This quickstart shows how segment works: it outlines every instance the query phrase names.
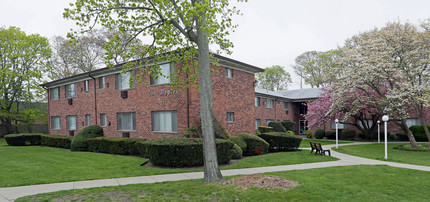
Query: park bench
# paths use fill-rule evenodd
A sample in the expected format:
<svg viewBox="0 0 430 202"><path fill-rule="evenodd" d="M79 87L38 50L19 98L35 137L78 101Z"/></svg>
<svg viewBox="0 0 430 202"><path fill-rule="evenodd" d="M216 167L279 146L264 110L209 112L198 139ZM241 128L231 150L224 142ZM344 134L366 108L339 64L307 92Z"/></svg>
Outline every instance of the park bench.
<svg viewBox="0 0 430 202"><path fill-rule="evenodd" d="M331 154L330 150L324 150L321 145L321 143L314 142L310 142L311 150L311 152L312 154L315 149L315 154L325 155L326 152L328 152L328 155L331 156Z"/></svg>

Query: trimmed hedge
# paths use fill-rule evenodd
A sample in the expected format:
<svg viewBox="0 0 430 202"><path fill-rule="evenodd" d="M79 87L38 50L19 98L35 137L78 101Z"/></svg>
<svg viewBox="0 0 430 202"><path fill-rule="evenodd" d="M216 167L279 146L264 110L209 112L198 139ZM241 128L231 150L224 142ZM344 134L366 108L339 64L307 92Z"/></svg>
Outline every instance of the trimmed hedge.
<svg viewBox="0 0 430 202"><path fill-rule="evenodd" d="M231 141L237 145L243 150L241 151L245 151L247 146L245 141L239 136L232 136L231 138L230 136L230 141Z"/></svg>
<svg viewBox="0 0 430 202"><path fill-rule="evenodd" d="M342 130L341 134L340 135L340 139L345 140L352 140L354 139L356 135L356 131L355 130L351 130L345 129L347 130Z"/></svg>
<svg viewBox="0 0 430 202"><path fill-rule="evenodd" d="M325 135L325 133L323 129L317 129L314 134L314 137L317 139L322 139Z"/></svg>
<svg viewBox="0 0 430 202"><path fill-rule="evenodd" d="M73 137L57 135L52 135L44 134L42 135L41 136L41 144L45 146L62 148L66 149L70 149L71 145L71 140L72 142Z"/></svg>
<svg viewBox="0 0 430 202"><path fill-rule="evenodd" d="M273 128L273 132L286 132L287 130L282 125L280 122L270 122L268 125L268 126Z"/></svg>
<svg viewBox="0 0 430 202"><path fill-rule="evenodd" d="M95 138L87 139L88 149L88 151L93 152L107 153L111 154L130 155L139 155L141 154L137 146L137 142L142 142L146 140L142 139L126 138L120 137L99 137Z"/></svg>
<svg viewBox="0 0 430 202"><path fill-rule="evenodd" d="M294 132L298 131L296 129L296 122L294 121L282 121L281 123L283 126L287 131L290 130Z"/></svg>
<svg viewBox="0 0 430 202"><path fill-rule="evenodd" d="M232 159L242 159L242 156L243 152L241 148L236 144L234 144L234 145L231 152L232 152Z"/></svg>
<svg viewBox="0 0 430 202"><path fill-rule="evenodd" d="M312 138L312 131L311 130L307 130L306 129L305 134L308 139Z"/></svg>
<svg viewBox="0 0 430 202"><path fill-rule="evenodd" d="M266 153L268 152L269 144L263 139L255 135L253 135L246 133L242 133L237 135L236 136L241 138L246 144L247 145L245 150L243 150L243 154L246 155L250 156L251 155L257 155L261 154Z"/></svg>
<svg viewBox="0 0 430 202"><path fill-rule="evenodd" d="M265 126L258 126L258 131L261 133L272 132L273 131L273 127Z"/></svg>
<svg viewBox="0 0 430 202"><path fill-rule="evenodd" d="M425 133L424 128L425 127L421 126L415 125L417 126L412 126L409 128L413 134L416 140L419 141L428 141L428 139ZM429 131L430 131L430 126L427 126Z"/></svg>
<svg viewBox="0 0 430 202"><path fill-rule="evenodd" d="M100 126L96 125L92 125L86 127L80 131L79 132L73 139L71 143L71 151L87 151L88 149L87 139L99 137L103 136L103 130Z"/></svg>
<svg viewBox="0 0 430 202"><path fill-rule="evenodd" d="M5 139L8 145L13 146L19 146L36 145L40 145L41 143L41 134L37 133L22 133L18 134L10 134L5 136Z"/></svg>
<svg viewBox="0 0 430 202"><path fill-rule="evenodd" d="M327 137L327 139L336 139L336 131L326 131L325 133L325 137Z"/></svg>
<svg viewBox="0 0 430 202"><path fill-rule="evenodd" d="M302 140L302 138L298 137L298 136L287 133L277 132L272 132L268 133L264 133L260 135L260 137L270 144L269 149L271 151L291 151L295 150L299 147Z"/></svg>
<svg viewBox="0 0 430 202"><path fill-rule="evenodd" d="M150 161L153 165L160 166L175 167L179 167L202 166L204 162L203 159L203 146L202 139L198 138L162 138L158 139L147 141L147 153ZM220 139L216 139L216 145L218 160L218 164L224 164L228 163L231 159L232 155L231 151L233 147L234 143L228 140Z"/></svg>

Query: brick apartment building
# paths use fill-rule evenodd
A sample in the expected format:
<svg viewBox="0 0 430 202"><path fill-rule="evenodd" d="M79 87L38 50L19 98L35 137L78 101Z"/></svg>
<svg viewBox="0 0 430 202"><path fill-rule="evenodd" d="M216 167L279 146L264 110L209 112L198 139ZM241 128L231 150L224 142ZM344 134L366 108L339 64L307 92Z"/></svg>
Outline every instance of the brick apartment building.
<svg viewBox="0 0 430 202"><path fill-rule="evenodd" d="M121 74L121 68L114 69L104 68L43 84L41 85L48 89L49 130L51 134L68 135L73 135L86 126L95 124L103 127L106 136L139 138L152 139L162 137L176 136L185 132L188 127L198 125L200 121L200 103L199 90L193 87L179 90L172 90L169 79L161 76L156 80L147 75L143 78L150 83L139 84L133 80L130 86L130 78L139 73L137 69ZM218 55L213 56L219 60L219 67L212 65L215 70L212 74L214 114L230 135L234 135L243 132L254 133L256 112L254 108L254 74L265 70L260 68ZM174 68L169 62L160 64L163 73L167 73Z"/></svg>

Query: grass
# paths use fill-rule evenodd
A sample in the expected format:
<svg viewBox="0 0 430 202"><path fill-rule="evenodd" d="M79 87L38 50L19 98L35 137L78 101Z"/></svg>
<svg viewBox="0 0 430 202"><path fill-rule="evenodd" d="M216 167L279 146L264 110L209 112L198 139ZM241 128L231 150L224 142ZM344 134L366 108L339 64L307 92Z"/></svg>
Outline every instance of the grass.
<svg viewBox="0 0 430 202"><path fill-rule="evenodd" d="M310 143L308 142L318 142L322 144L320 145L327 145L336 144L336 141L334 140L329 140L313 139L303 139L300 145L300 148L310 148ZM339 144L349 143L351 142L345 141L338 141Z"/></svg>
<svg viewBox="0 0 430 202"><path fill-rule="evenodd" d="M393 147L400 145L406 145L410 143L389 143L387 150L388 157L388 161L395 162L411 164L419 165L430 166L430 159L429 157L430 153L426 152L407 151L403 150L393 149ZM332 148L335 150L342 153L363 157L367 158L380 160L384 160L384 143L378 144L370 144L360 145L346 146L342 146L338 149Z"/></svg>
<svg viewBox="0 0 430 202"><path fill-rule="evenodd" d="M276 175L300 182L298 187L289 190L253 188L243 189L230 186L220 186L215 184L203 185L203 180L190 180L174 182L168 182L149 184L143 184L64 191L43 194L21 198L16 201L40 201L51 200L58 201L69 200L104 201L108 200L123 201L129 200L134 201L180 201L184 200L197 201L318 201L427 201L430 196L430 192L424 191L430 189L430 181L424 179L430 179L430 172L412 170L379 165L362 165L358 166L348 166L277 172L265 174Z"/></svg>
<svg viewBox="0 0 430 202"><path fill-rule="evenodd" d="M132 156L126 156L86 152L72 152L63 149L39 146L8 146L4 139L0 139L0 161L2 164L0 167L0 187L7 187L50 183L111 178L165 174L201 171L204 169L174 169L145 167L139 166L148 159ZM229 169L285 165L301 163L306 163L337 160L337 158L311 155L308 150L299 152L287 152L271 153L259 156L254 156L245 158L234 164L225 167L222 169Z"/></svg>

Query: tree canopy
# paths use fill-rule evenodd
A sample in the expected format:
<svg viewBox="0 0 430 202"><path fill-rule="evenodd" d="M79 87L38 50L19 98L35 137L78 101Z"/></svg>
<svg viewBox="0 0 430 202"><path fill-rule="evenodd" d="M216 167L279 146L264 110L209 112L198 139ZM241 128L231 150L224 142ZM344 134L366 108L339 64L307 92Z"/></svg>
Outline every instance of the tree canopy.
<svg viewBox="0 0 430 202"><path fill-rule="evenodd" d="M195 83L199 77L200 97L200 113L202 121L203 145L205 160L204 174L206 183L215 181L222 178L218 166L216 154L212 116L213 116L212 97L212 83L210 65L211 60L216 63L209 52L209 44L218 46L217 53L224 52L230 53L231 43L227 37L236 26L232 24L231 16L238 12L235 7L231 7L228 0L152 0L146 1L130 0L116 1L102 0L98 1L88 0L78 0L74 3L70 4L71 8L65 8L64 17L75 21L82 30L69 34L73 38L77 33L92 29L97 25L111 29L116 26L121 32L129 34L129 39L124 42L115 37L106 44L108 57L112 57L115 50L121 50L121 47L128 47L130 51L127 56L140 59L122 65L124 71L134 68L139 67L138 81L143 81L143 75L148 73L153 76L164 76L170 78L176 86L180 87ZM168 61L181 66L168 75L162 75L159 63ZM130 44L133 39L139 37L148 45Z"/></svg>
<svg viewBox="0 0 430 202"><path fill-rule="evenodd" d="M16 112L20 102L31 102L35 97L39 96L43 93L43 89L39 85L42 81L44 75L52 69L48 64L48 60L51 55L51 50L47 39L36 34L27 35L17 27L2 28L0 30L0 117L1 123L5 125L8 133L13 133L12 121L31 121L32 115L35 111L22 111L22 113Z"/></svg>
<svg viewBox="0 0 430 202"><path fill-rule="evenodd" d="M256 78L258 82L258 86L264 89L274 91L287 90L288 86L292 81L289 72L285 71L284 67L277 65L276 65L269 67L265 68L265 71L257 74Z"/></svg>

